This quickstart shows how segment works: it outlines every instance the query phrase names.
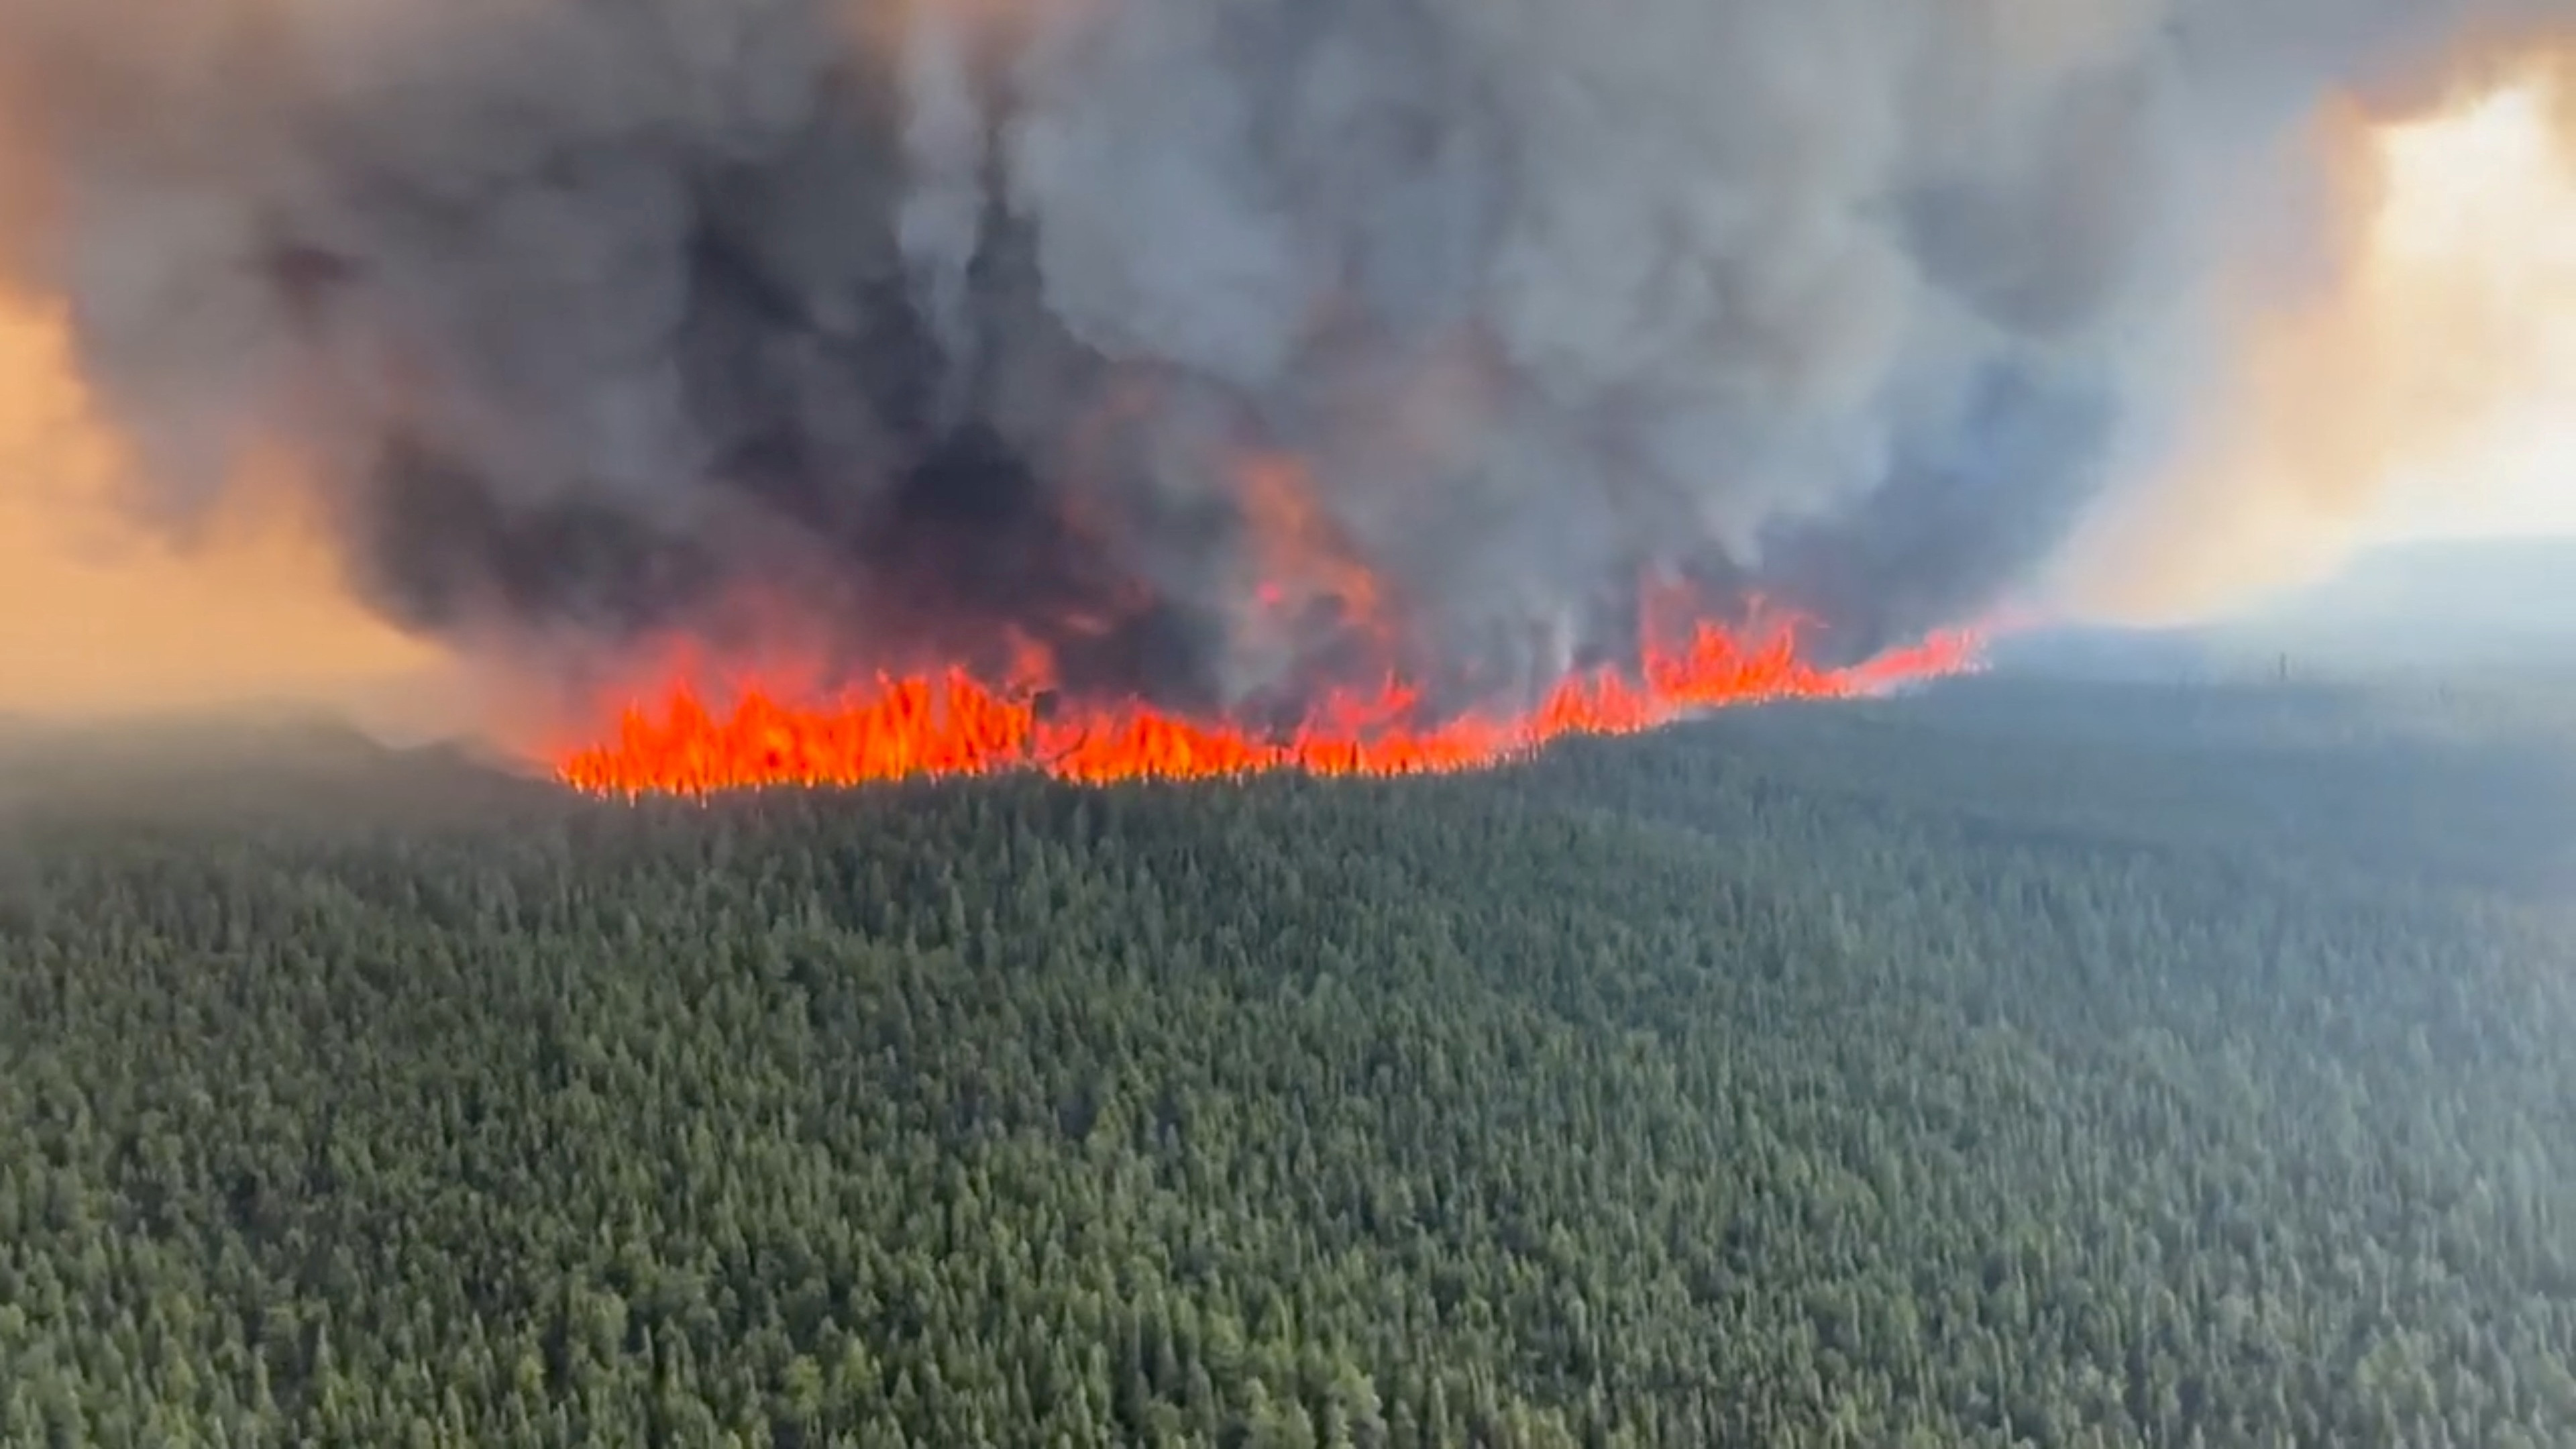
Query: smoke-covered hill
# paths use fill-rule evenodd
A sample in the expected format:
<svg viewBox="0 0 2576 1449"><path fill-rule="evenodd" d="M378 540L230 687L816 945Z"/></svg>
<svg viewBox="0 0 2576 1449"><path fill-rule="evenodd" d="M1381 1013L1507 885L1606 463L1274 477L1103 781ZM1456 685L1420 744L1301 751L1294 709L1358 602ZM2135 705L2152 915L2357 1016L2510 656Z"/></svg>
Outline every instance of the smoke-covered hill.
<svg viewBox="0 0 2576 1449"><path fill-rule="evenodd" d="M2264 597L2210 624L2162 628L2056 627L2004 638L1995 644L1993 662L2003 673L2161 683L2329 678L2347 681L2414 679L2490 691L2534 684L2555 689L2576 681L2576 540L2553 538L2447 540L2388 546L2363 553L2323 581Z"/></svg>
<svg viewBox="0 0 2576 1449"><path fill-rule="evenodd" d="M2275 600L2238 626L2248 635L2269 635L2343 658L2377 656L2413 663L2452 663L2465 670L2525 661L2563 673L2576 672L2576 538L2433 541L2367 552L2326 582Z"/></svg>
<svg viewBox="0 0 2576 1449"><path fill-rule="evenodd" d="M0 719L0 811L83 819L196 817L217 822L343 814L357 820L411 820L452 813L467 816L509 796L528 798L545 789L525 781L513 764L471 740L393 747L327 713L274 710L245 711L82 722Z"/></svg>

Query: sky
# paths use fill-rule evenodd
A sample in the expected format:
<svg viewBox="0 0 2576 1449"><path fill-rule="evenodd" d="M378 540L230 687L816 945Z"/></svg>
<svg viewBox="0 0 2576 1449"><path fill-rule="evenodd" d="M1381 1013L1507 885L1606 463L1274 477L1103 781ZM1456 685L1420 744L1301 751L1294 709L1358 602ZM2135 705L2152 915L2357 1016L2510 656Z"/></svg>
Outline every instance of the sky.
<svg viewBox="0 0 2576 1449"><path fill-rule="evenodd" d="M2393 292L2410 287L2441 289L2462 323L2394 341L2413 355L2405 385L2436 394L2453 387L2467 397L2457 434L2398 464L2367 532L2377 540L2469 535L2576 534L2576 156L2560 145L2542 92L2521 86L2447 117L2393 128L2383 141L2388 169L2387 203L2370 245L2370 281Z"/></svg>
<svg viewBox="0 0 2576 1449"><path fill-rule="evenodd" d="M2231 340L2186 402L2165 453L2140 461L2134 481L2088 522L2042 583L2034 613L2109 623L2181 625L2224 617L2333 576L2356 550L2435 538L2576 536L2576 144L2576 69L2551 52L2480 91L2455 96L2411 119L2376 116L2356 103L2323 107L2303 139L2326 179L2328 226L2318 259L2290 277L2261 264L2219 290Z"/></svg>
<svg viewBox="0 0 2576 1449"><path fill-rule="evenodd" d="M438 654L374 619L350 598L317 534L286 516L247 510L208 520L204 535L188 548L134 527L116 506L125 463L67 364L62 319L41 303L0 295L0 713L84 714L295 699L362 707L370 696L433 669Z"/></svg>

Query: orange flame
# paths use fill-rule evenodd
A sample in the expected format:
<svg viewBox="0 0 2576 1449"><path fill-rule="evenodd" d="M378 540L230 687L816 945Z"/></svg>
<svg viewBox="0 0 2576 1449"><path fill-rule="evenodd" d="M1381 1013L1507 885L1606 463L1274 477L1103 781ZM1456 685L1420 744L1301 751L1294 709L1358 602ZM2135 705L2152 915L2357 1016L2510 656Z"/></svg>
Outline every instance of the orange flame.
<svg viewBox="0 0 2576 1449"><path fill-rule="evenodd" d="M1243 516L1254 543L1252 558L1261 580L1253 598L1265 610L1285 612L1318 601L1330 603L1345 626L1384 642L1387 634L1380 583L1338 528L1315 502L1301 460L1285 454L1253 454L1236 466Z"/></svg>
<svg viewBox="0 0 2576 1449"><path fill-rule="evenodd" d="M1850 668L1824 669L1801 658L1795 621L1757 622L1741 633L1702 620L1658 638L1650 607L1643 666L1634 672L1602 668L1568 677L1525 715L1478 713L1425 721L1419 692L1393 677L1375 689L1331 692L1286 733L1268 736L1225 721L1193 719L1136 702L1078 704L1058 712L1041 707L1044 674L1023 668L1019 682L996 688L957 670L931 676L891 677L810 705L792 704L757 685L743 689L729 712L719 716L686 683L671 687L658 713L629 707L611 741L566 753L554 765L559 781L601 795L704 794L772 786L847 786L920 776L947 777L1027 771L1093 784L1135 779L1196 779L1292 770L1323 776L1449 774L1519 759L1568 734L1636 734L1700 712L1753 703L1857 697L1975 666L1978 641L1969 633L1941 634Z"/></svg>

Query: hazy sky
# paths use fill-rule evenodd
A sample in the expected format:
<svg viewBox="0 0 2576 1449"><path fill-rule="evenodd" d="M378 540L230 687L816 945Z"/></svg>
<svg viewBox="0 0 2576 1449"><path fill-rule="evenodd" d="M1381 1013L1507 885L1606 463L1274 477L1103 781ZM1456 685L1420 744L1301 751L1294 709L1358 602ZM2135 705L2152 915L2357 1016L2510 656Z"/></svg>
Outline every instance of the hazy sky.
<svg viewBox="0 0 2576 1449"><path fill-rule="evenodd" d="M113 504L122 471L119 450L93 416L65 361L61 322L44 306L0 295L0 712L63 713L353 697L430 668L437 654L378 622L349 599L319 538L282 517L233 516L215 520L199 547L186 551L130 525Z"/></svg>
<svg viewBox="0 0 2576 1449"><path fill-rule="evenodd" d="M2387 142L2390 196L2375 242L2373 264L2405 280L2435 278L2449 289L2466 324L2402 340L2417 359L2411 385L2427 389L2460 388L2467 394L2458 436L2399 469L2372 529L2378 535L2576 533L2576 157L2561 149L2537 92L2519 89L2441 122L2403 128ZM2509 381L2492 396L2480 398L2500 359Z"/></svg>

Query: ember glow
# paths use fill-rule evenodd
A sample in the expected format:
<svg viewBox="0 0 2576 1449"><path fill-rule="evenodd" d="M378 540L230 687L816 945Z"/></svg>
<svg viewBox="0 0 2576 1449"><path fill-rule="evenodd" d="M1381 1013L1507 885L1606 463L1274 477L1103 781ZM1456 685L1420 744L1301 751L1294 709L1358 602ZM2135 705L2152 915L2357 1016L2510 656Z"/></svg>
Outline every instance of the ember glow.
<svg viewBox="0 0 2576 1449"><path fill-rule="evenodd" d="M887 677L823 701L793 702L757 685L742 688L728 711L713 711L691 685L673 685L656 709L629 708L610 742L564 753L554 771L568 785L600 795L702 794L774 786L847 786L898 779L1032 771L1094 785L1132 779L1196 779L1290 770L1325 776L1384 776L1457 772L1508 762L1569 734L1634 734L1706 711L1757 703L1864 696L1974 667L1978 641L1968 633L1942 634L1849 668L1821 668L1801 656L1795 621L1757 621L1738 631L1699 621L1679 631L1650 627L1638 670L1594 669L1567 678L1524 713L1481 712L1429 719L1419 692L1395 678L1368 690L1332 690L1290 730L1271 734L1222 720L1193 719L1137 702L1061 705L1052 698L1041 660L1021 679L993 686L956 669L937 676Z"/></svg>

